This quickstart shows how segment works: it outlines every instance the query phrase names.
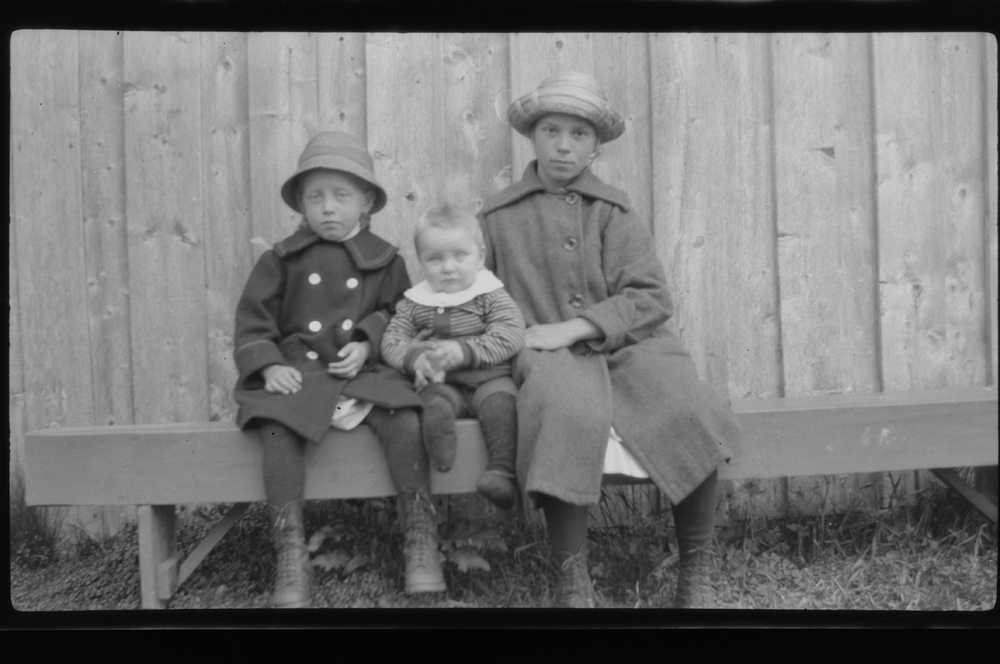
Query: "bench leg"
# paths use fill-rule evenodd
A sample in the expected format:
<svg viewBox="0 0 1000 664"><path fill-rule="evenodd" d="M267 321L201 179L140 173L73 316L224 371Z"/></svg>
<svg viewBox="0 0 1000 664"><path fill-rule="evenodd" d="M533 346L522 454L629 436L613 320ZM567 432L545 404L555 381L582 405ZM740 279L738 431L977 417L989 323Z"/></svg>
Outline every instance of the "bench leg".
<svg viewBox="0 0 1000 664"><path fill-rule="evenodd" d="M142 609L161 609L167 605L158 590L158 578L160 565L176 555L175 510L174 505L143 505L138 507L138 542Z"/></svg>

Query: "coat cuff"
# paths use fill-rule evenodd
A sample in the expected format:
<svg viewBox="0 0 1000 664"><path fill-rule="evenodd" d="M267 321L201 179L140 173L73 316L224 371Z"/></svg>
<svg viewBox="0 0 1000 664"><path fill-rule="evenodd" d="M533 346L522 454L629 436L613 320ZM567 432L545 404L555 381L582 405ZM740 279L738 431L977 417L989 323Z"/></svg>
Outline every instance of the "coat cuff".
<svg viewBox="0 0 1000 664"><path fill-rule="evenodd" d="M413 366L416 360L426 349L417 347L411 347L406 353L403 358L402 364L406 373L413 374L414 370Z"/></svg>
<svg viewBox="0 0 1000 664"><path fill-rule="evenodd" d="M465 340L458 341L459 342L463 352L463 361L462 368L479 369L479 362L478 362L470 344Z"/></svg>
<svg viewBox="0 0 1000 664"><path fill-rule="evenodd" d="M273 364L284 364L285 360L277 345L266 339L259 339L245 344L234 352L234 359L241 379L245 380L262 369Z"/></svg>
<svg viewBox="0 0 1000 664"><path fill-rule="evenodd" d="M367 363L373 365L381 361L381 342L382 336L388 324L388 316L383 312L377 311L358 322L352 336L352 340L357 341L361 341L368 340L373 348Z"/></svg>
<svg viewBox="0 0 1000 664"><path fill-rule="evenodd" d="M608 299L581 312L578 316L589 321L599 328L605 334L603 339L590 340L586 342L593 351L603 353L615 350L625 345L627 334L636 315L635 306L625 297L616 297Z"/></svg>

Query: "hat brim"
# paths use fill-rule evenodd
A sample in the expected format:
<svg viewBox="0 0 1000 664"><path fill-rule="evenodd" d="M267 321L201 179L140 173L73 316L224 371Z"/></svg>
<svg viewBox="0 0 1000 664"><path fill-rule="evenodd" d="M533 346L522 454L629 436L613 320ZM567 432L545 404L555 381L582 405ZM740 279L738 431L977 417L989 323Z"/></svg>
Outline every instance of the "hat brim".
<svg viewBox="0 0 1000 664"><path fill-rule="evenodd" d="M345 172L355 176L369 184L375 189L375 200L369 214L374 214L383 208L387 201L387 195L384 189L377 181L373 173L354 161L345 157L337 155L320 154L312 156L300 163L296 173L289 178L281 187L281 195L286 204L297 212L302 213L299 203L295 196L297 181L306 172L320 168Z"/></svg>
<svg viewBox="0 0 1000 664"><path fill-rule="evenodd" d="M624 119L605 102L596 100L587 101L572 95L553 93L547 94L529 93L513 103L508 111L508 120L511 126L522 135L532 139L532 130L536 122L547 114L560 113L571 115L582 118L594 126L600 143L605 143L615 140L623 134L625 129Z"/></svg>

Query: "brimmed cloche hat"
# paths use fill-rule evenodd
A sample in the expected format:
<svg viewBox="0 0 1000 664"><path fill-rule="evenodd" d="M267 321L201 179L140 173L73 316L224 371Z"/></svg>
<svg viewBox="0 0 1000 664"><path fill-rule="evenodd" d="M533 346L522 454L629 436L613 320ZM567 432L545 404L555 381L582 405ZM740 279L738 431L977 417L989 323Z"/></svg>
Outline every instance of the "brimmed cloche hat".
<svg viewBox="0 0 1000 664"><path fill-rule="evenodd" d="M387 197L384 189L375 178L373 161L364 143L352 136L343 132L321 132L310 140L300 156L296 173L281 186L281 197L294 210L301 213L299 202L296 198L296 184L299 177L309 170L320 168L342 171L353 175L372 185L375 191L375 201L369 214L373 214L386 205Z"/></svg>
<svg viewBox="0 0 1000 664"><path fill-rule="evenodd" d="M600 143L612 141L621 136L625 128L624 120L609 104L604 90L594 78L580 72L564 71L545 79L534 92L525 95L513 103L508 110L508 121L518 132L529 138L535 122L543 116L552 113L563 113L583 118L595 126Z"/></svg>

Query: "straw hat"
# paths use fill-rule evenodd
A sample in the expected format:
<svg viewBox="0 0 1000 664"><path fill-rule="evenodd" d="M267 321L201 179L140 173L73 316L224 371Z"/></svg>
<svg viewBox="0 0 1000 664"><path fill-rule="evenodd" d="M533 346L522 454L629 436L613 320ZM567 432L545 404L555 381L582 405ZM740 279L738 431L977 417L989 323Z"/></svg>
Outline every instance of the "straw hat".
<svg viewBox="0 0 1000 664"><path fill-rule="evenodd" d="M297 212L302 212L295 195L297 180L304 173L313 169L322 168L346 172L355 176L372 185L375 191L375 201L369 214L373 214L386 205L387 196L385 191L375 178L373 161L364 144L358 139L342 132L324 132L318 134L311 139L300 156L296 172L281 186L281 195L286 204Z"/></svg>
<svg viewBox="0 0 1000 664"><path fill-rule="evenodd" d="M625 124L621 116L610 107L603 89L595 79L581 72L565 71L546 78L535 91L523 96L512 104L508 110L508 122L521 134L529 138L535 122L544 115L555 113L563 113L583 118L595 126L601 144L617 139L624 132Z"/></svg>

